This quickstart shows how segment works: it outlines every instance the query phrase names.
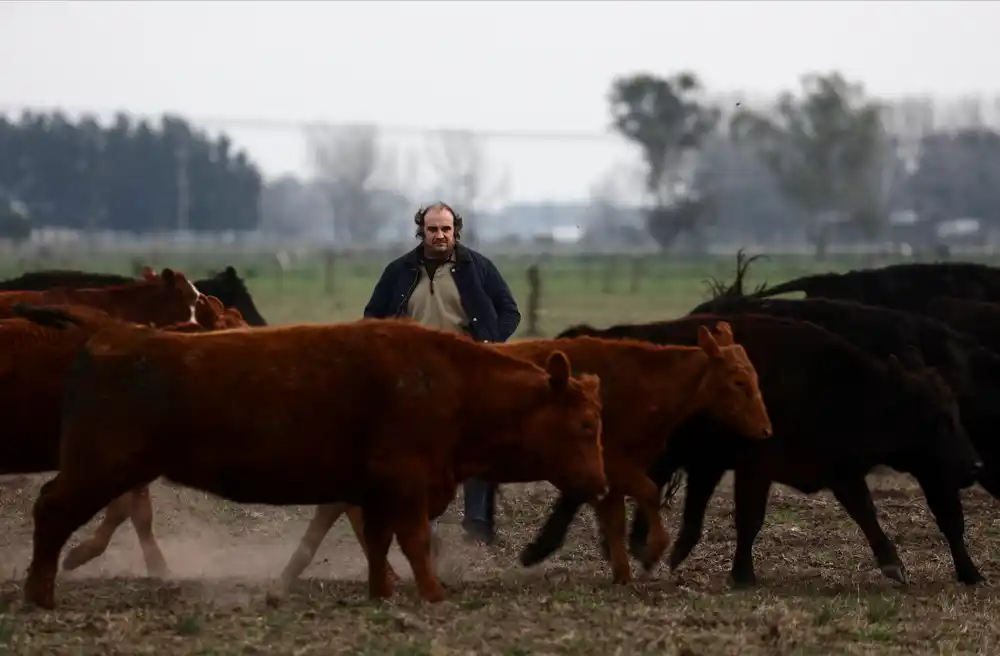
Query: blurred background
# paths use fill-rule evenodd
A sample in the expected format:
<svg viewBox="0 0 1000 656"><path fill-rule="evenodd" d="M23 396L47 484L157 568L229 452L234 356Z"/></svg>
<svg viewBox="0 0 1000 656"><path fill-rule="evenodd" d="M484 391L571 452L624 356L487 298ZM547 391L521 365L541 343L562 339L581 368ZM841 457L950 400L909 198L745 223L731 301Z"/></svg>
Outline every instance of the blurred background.
<svg viewBox="0 0 1000 656"><path fill-rule="evenodd" d="M495 260L521 303L536 308L519 335L552 334L572 323L606 324L668 318L685 312L707 294L706 280L733 276L737 249L768 255L750 270L754 282L910 260L962 259L994 263L1000 238L1000 88L994 66L1000 59L1000 4L983 2L487 2L7 2L0 10L0 279L43 267L130 273L142 265L178 267L196 277L234 265L270 323L357 319L384 264L415 245L413 215L420 205L441 198L466 216L465 242Z"/></svg>

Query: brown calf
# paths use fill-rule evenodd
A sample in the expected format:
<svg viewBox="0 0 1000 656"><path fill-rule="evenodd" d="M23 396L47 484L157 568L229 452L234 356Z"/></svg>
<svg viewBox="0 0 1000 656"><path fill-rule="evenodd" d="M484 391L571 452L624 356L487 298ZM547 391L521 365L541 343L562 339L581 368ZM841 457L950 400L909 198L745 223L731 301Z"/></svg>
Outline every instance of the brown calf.
<svg viewBox="0 0 1000 656"><path fill-rule="evenodd" d="M384 598L393 594L385 557L395 535L411 565L422 598L439 602L444 593L430 565L429 518L439 516L455 496L457 483L471 477L500 482L548 481L570 494L591 499L607 491L601 448L600 384L597 375L570 376L570 362L561 351L550 354L545 369L464 338L401 321L367 320L349 324L284 326L202 333L174 333L116 325L99 331L85 345L69 380L63 409L59 473L41 491L34 508L35 529L32 559L24 589L27 602L52 609L59 554L71 534L114 499L159 477L238 502L288 505L348 502L364 508L371 597Z"/></svg>
<svg viewBox="0 0 1000 656"><path fill-rule="evenodd" d="M79 305L100 309L115 318L135 323L162 326L195 320L196 304L201 295L183 273L166 268L160 275L148 275L144 279L116 286L94 289L55 288L43 291L20 291L0 292L0 318L12 317L11 309L16 302L37 305Z"/></svg>
<svg viewBox="0 0 1000 656"><path fill-rule="evenodd" d="M772 427L759 390L756 371L743 348L735 343L729 324L719 321L716 326L718 342L704 325L699 332L699 347L655 345L634 340L610 340L582 337L573 339L521 341L495 346L498 350L535 363L542 362L555 349L568 354L576 370L600 375L602 392L603 450L606 474L612 491L595 507L601 527L610 544L614 582L625 583L632 578L625 545L625 495L635 498L651 528L649 545L642 564L648 571L658 562L669 542L659 513L659 490L645 473L666 447L666 442L675 428L697 412L703 412L751 439L770 438ZM340 503L319 508L280 579L283 591L307 567L335 520L346 511L364 550L361 511Z"/></svg>

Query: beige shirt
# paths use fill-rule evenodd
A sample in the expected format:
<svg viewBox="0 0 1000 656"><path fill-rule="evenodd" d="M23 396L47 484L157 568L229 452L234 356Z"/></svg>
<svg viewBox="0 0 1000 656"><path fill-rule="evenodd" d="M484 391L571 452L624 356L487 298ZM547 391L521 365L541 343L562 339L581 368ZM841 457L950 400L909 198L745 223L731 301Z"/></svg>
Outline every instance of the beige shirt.
<svg viewBox="0 0 1000 656"><path fill-rule="evenodd" d="M419 280L408 301L407 310L408 315L422 325L443 331L468 334L469 320L462 306L458 289L452 275L455 265L454 254L449 259L439 265L431 272L426 265L421 267Z"/></svg>

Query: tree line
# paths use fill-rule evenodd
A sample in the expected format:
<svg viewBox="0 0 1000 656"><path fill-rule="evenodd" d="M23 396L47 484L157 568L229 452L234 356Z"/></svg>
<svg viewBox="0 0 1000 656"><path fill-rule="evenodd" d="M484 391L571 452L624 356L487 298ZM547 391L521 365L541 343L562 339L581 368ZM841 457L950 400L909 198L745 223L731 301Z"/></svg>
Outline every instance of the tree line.
<svg viewBox="0 0 1000 656"><path fill-rule="evenodd" d="M821 254L834 233L852 232L870 240L884 233L893 214L907 213L926 225L957 218L976 218L988 225L1000 226L1000 133L976 119L955 130L937 127L930 103L886 104L866 96L863 88L837 73L805 75L798 93L783 93L772 108L722 107L707 100L704 88L694 73L682 72L666 77L642 73L621 76L612 82L608 98L612 128L636 146L644 163L645 218L648 234L665 250L684 234L700 235L718 225L721 218L751 226L755 232L782 233L799 226Z"/></svg>
<svg viewBox="0 0 1000 656"><path fill-rule="evenodd" d="M139 233L176 230L214 231L255 229L259 224L259 200L263 183L260 171L244 152L236 151L226 135L213 139L178 116L165 116L155 123L118 114L107 128L90 116L74 121L59 113L24 112L18 121L0 115L0 232L20 239L31 226L92 230L109 230Z"/></svg>
<svg viewBox="0 0 1000 656"><path fill-rule="evenodd" d="M695 73L681 72L666 77L638 72L613 79L606 99L612 128L635 146L643 165L644 235L666 250L683 237L706 240L727 233L764 242L793 233L804 233L821 253L831 240L849 233L867 240L885 234L893 216L909 213L921 226L957 218L974 217L989 226L1000 226L1000 132L973 115L960 129L942 128L929 102L885 103L869 97L861 86L836 73L805 75L797 92L784 93L768 108L712 101ZM472 132L458 131L438 135L418 164L385 147L376 128L312 129L305 137L315 176L310 182L286 178L264 185L258 167L224 135L213 139L177 116L166 116L155 123L118 114L107 128L88 116L73 122L60 113L25 112L17 121L0 116L0 236L26 236L32 226L143 232L183 229L205 231L271 229L287 234L307 230L307 221L322 215L336 241L366 243L377 240L396 219L412 212L412 197L447 197L471 220L464 239L474 239L477 212L505 196L505 172L494 169L483 144ZM604 184L593 197L595 220L613 229L635 200ZM412 188L416 179L430 171L433 188Z"/></svg>

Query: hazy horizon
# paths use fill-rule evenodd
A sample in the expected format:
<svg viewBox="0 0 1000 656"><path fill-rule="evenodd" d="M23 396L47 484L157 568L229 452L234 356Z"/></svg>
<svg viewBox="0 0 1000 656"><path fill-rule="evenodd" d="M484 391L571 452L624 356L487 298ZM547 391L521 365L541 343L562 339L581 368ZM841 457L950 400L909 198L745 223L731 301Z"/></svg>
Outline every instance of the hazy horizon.
<svg viewBox="0 0 1000 656"><path fill-rule="evenodd" d="M638 164L634 150L608 133L607 90L614 75L643 71L664 75L692 69L712 93L763 98L797 88L801 74L837 70L880 98L911 95L1000 97L1000 88L992 78L992 63L1000 60L1000 40L993 38L991 25L1000 24L1000 3L960 2L602 2L462 3L442 2L232 2L0 2L0 54L6 62L31 62L0 70L0 104L6 109L63 107L69 110L127 110L148 115L174 111L214 133L221 127L260 165L266 176L309 174L303 137L293 128L253 126L256 121L287 123L312 121L373 123L394 126L471 128L495 132L555 132L580 134L581 140L544 141L494 137L487 140L488 154L510 178L508 201L581 199L606 172ZM425 185L424 138L393 136L388 140L415 153L401 174L404 187ZM205 121L218 118L244 121L226 126Z"/></svg>

